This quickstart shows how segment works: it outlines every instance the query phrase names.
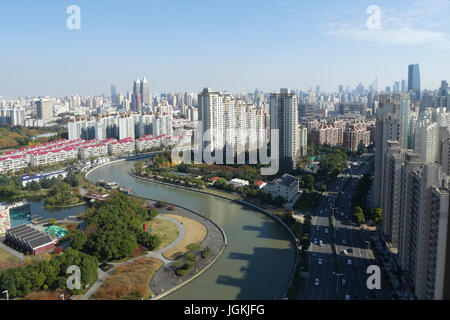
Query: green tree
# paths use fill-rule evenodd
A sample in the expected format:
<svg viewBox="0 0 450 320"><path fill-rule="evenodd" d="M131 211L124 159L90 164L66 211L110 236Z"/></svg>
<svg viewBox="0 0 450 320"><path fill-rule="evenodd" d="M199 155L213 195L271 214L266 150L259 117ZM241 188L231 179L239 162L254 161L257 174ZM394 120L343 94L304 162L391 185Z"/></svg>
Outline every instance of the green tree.
<svg viewBox="0 0 450 320"><path fill-rule="evenodd" d="M355 219L358 224L362 224L365 223L365 219L363 211L361 207L355 207L354 212L354 217Z"/></svg>
<svg viewBox="0 0 450 320"><path fill-rule="evenodd" d="M87 236L83 231L78 229L75 229L68 232L64 239L70 242L71 247L77 250L81 250L84 246L87 241L88 237Z"/></svg>

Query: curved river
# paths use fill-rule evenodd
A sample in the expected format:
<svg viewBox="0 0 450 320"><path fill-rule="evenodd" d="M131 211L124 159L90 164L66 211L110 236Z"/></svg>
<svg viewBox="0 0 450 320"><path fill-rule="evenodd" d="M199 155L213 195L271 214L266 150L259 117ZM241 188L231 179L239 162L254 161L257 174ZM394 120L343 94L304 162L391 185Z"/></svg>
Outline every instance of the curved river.
<svg viewBox="0 0 450 320"><path fill-rule="evenodd" d="M287 231L281 226L262 214L256 211L227 200L216 197L194 192L143 181L131 177L128 172L134 165L136 161L127 161L113 164L99 168L90 173L88 177L90 181L95 182L101 179L118 182L122 186L132 189L135 195L166 202L184 207L205 216L223 228L227 236L228 245L219 259L199 277L170 295L166 299L232 300L241 299L263 299L268 300L280 297L286 289L290 279L295 259L295 248Z"/></svg>

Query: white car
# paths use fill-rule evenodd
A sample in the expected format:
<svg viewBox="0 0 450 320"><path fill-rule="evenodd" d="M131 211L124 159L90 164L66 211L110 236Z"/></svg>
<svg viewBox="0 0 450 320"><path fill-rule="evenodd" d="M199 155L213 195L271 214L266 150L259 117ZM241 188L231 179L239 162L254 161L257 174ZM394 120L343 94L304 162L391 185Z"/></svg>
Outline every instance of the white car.
<svg viewBox="0 0 450 320"><path fill-rule="evenodd" d="M351 300L351 299L350 295L346 295L345 298L345 300Z"/></svg>
<svg viewBox="0 0 450 320"><path fill-rule="evenodd" d="M320 240L319 245L322 246L323 244L322 240Z"/></svg>
<svg viewBox="0 0 450 320"><path fill-rule="evenodd" d="M314 282L315 287L316 286L319 286L319 280L317 277Z"/></svg>
<svg viewBox="0 0 450 320"><path fill-rule="evenodd" d="M344 255L347 255L347 251L345 250L344 249L341 253Z"/></svg>
<svg viewBox="0 0 450 320"><path fill-rule="evenodd" d="M318 259L318 264L321 265L322 265L323 262L322 259Z"/></svg>
<svg viewBox="0 0 450 320"><path fill-rule="evenodd" d="M348 259L347 263L349 264L347 265L352 265L352 260L350 259Z"/></svg>

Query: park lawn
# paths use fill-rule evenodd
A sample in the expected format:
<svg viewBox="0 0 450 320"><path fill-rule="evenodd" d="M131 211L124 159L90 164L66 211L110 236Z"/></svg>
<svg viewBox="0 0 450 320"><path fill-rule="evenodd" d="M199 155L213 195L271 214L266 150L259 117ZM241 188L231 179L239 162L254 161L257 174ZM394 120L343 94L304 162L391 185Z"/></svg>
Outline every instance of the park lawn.
<svg viewBox="0 0 450 320"><path fill-rule="evenodd" d="M206 227L202 224L194 220L181 216L169 214L166 214L167 217L180 221L183 225L186 231L185 236L177 245L163 253L163 256L168 259L174 260L181 256L189 251L189 246L197 243L201 243L204 239L206 237L207 231Z"/></svg>
<svg viewBox="0 0 450 320"><path fill-rule="evenodd" d="M156 218L156 219L146 222L147 230L151 229L152 235L158 235L161 240L161 244L156 248L152 251L157 251L166 247L175 241L178 237L180 233L178 226L174 223L170 221Z"/></svg>
<svg viewBox="0 0 450 320"><path fill-rule="evenodd" d="M143 257L137 259L130 263L125 263L117 267L112 275L106 277L104 282L101 287L97 290L91 298L93 300L133 300L148 299L152 297L153 293L150 287L150 282L156 271L160 269L163 265L163 262L155 258Z"/></svg>
<svg viewBox="0 0 450 320"><path fill-rule="evenodd" d="M0 249L0 270L5 270L14 267L19 266L17 265L21 264L21 260L17 257L11 254L7 251L1 248Z"/></svg>

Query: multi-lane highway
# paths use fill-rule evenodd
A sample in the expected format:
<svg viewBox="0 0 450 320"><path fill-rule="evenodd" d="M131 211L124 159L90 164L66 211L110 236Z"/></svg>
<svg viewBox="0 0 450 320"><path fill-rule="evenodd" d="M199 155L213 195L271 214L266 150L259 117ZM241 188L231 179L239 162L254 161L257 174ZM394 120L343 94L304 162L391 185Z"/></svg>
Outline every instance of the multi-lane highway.
<svg viewBox="0 0 450 320"><path fill-rule="evenodd" d="M368 276L366 272L368 266L375 264L374 256L369 244L370 232L352 224L352 202L360 177L371 170L371 165L374 156L366 155L357 164L348 169L329 186L329 193L323 196L312 218L311 245L309 249L310 258L309 277L305 282L297 298L307 300L350 299L362 299L389 298L389 294L385 292L374 292L367 289L366 283ZM334 218L335 229L330 224L332 214Z"/></svg>

